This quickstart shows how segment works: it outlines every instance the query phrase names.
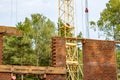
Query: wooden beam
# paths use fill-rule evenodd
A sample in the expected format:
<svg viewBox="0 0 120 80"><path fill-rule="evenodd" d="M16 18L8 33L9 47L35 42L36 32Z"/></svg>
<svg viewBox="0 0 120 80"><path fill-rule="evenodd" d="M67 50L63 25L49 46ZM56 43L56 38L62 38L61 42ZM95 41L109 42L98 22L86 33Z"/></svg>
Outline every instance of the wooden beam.
<svg viewBox="0 0 120 80"><path fill-rule="evenodd" d="M66 37L67 40L80 40L80 41L85 39L86 38L82 38L72 37Z"/></svg>
<svg viewBox="0 0 120 80"><path fill-rule="evenodd" d="M0 65L0 72L6 73L10 73L23 74L66 74L66 68L62 67L42 67L38 66L40 67L34 66L21 66L7 65Z"/></svg>
<svg viewBox="0 0 120 80"><path fill-rule="evenodd" d="M82 41L87 39L86 38L82 38L72 37L68 37L65 39L70 40ZM117 44L120 44L120 41L113 41ZM95 39L91 39L89 40L93 40ZM111 40L107 40L105 41L109 41ZM101 39L101 41L102 41L102 40Z"/></svg>
<svg viewBox="0 0 120 80"><path fill-rule="evenodd" d="M66 43L67 46L77 46L77 44L75 43Z"/></svg>
<svg viewBox="0 0 120 80"><path fill-rule="evenodd" d="M120 41L116 41L115 40L116 44L120 44Z"/></svg>
<svg viewBox="0 0 120 80"><path fill-rule="evenodd" d="M4 34L6 36L17 36L22 37L22 31L18 30L14 27L8 26L0 26L0 33Z"/></svg>
<svg viewBox="0 0 120 80"><path fill-rule="evenodd" d="M76 67L79 63L76 61L66 61L66 64L71 65L76 65Z"/></svg>

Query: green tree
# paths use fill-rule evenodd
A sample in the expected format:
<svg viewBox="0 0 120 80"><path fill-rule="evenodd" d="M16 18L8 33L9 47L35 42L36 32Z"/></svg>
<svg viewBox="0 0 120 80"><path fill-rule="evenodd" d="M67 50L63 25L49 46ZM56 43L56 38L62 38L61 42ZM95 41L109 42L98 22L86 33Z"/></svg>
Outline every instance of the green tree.
<svg viewBox="0 0 120 80"><path fill-rule="evenodd" d="M3 58L4 64L8 64L23 65L35 65L35 56L37 56L33 53L32 44L32 39L30 37L30 33L29 35L30 31L30 26L28 25L30 22L28 18L26 18L24 23L18 23L17 28L18 29L23 31L23 37L9 37L5 36L4 39L4 46L3 44L4 48L3 53Z"/></svg>
<svg viewBox="0 0 120 80"><path fill-rule="evenodd" d="M51 56L50 57L51 49L50 47L51 43L51 36L52 38L55 34L55 28L54 24L51 20L46 18L45 16L38 14L33 14L32 16L31 14L31 19L27 18L25 18L25 21L23 23L21 22L17 24L17 29L22 30L23 32L23 37L19 38L20 37L4 37L4 53L3 51L4 55L4 63L7 64L14 64L31 65L36 65L37 62L37 65L50 65L49 61ZM36 59L37 57L37 61L36 63Z"/></svg>
<svg viewBox="0 0 120 80"><path fill-rule="evenodd" d="M82 32L78 32L80 33L77 35L77 38L82 38Z"/></svg>
<svg viewBox="0 0 120 80"><path fill-rule="evenodd" d="M74 35L72 31L74 29L70 27L73 27L68 23L64 23L59 17L58 22L58 35L62 37L72 37Z"/></svg>
<svg viewBox="0 0 120 80"><path fill-rule="evenodd" d="M120 40L120 0L108 0L110 1L106 4L106 8L102 11L100 15L100 19L95 23L94 21L91 21L91 25L95 27L96 26L97 26L99 30L104 32L106 39L110 39L111 37L115 39L113 40ZM120 51L119 44L116 48L117 63L118 69L120 69Z"/></svg>
<svg viewBox="0 0 120 80"><path fill-rule="evenodd" d="M97 24L99 30L104 32L106 36L107 40L108 39L111 37L112 37L116 40L120 40L120 6L119 8L120 4L120 0L111 0L106 4L106 8L102 11L100 15L100 19L98 20L96 24ZM91 24L95 25L94 21L93 23L92 21Z"/></svg>
<svg viewBox="0 0 120 80"><path fill-rule="evenodd" d="M43 66L47 65L50 65L49 62L51 55L50 57L51 49L50 50L51 42L51 36L52 38L55 34L55 26L53 22L49 19L48 20L45 16L38 14L34 14L30 17L32 17L32 21L31 19L32 25L32 36L34 48L35 52L37 56L37 61L36 65L40 66L38 65L45 65Z"/></svg>
<svg viewBox="0 0 120 80"><path fill-rule="evenodd" d="M48 19L44 16L40 14L35 14L31 15L31 18L27 18L26 16L25 21L21 22L20 22L16 25L18 30L22 30L23 34L23 37L9 37L5 36L4 39L4 43L3 58L4 64L8 64L21 65L37 65L35 64L42 66L46 66L50 65L51 51L51 47L50 49L51 43L51 39L55 34L55 26L53 22L49 19ZM27 75L25 78L24 76L25 80L27 80L33 79L37 80L38 78L32 75ZM20 75L16 75L19 77L18 80L20 79Z"/></svg>
<svg viewBox="0 0 120 80"><path fill-rule="evenodd" d="M117 56L117 65L119 70L120 68L120 46L117 46L117 50L116 48L117 54L116 52Z"/></svg>

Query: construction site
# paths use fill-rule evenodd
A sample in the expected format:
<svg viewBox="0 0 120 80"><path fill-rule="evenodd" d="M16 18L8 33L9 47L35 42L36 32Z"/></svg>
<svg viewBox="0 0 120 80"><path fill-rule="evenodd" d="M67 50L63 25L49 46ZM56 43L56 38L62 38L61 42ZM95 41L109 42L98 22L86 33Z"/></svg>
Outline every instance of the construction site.
<svg viewBox="0 0 120 80"><path fill-rule="evenodd" d="M21 30L17 30L15 27L7 26L0 26L0 80L16 80L18 79L14 76L17 74L26 74L39 75L40 79L38 80L119 80L118 77L118 73L116 55L116 49L115 51L116 44L120 44L120 41L108 40L100 40L90 39L89 36L89 28L88 11L88 7L87 0L86 1L85 11L86 21L86 37L84 38L80 38L76 37L75 33L76 31L74 12L74 0L58 0L58 35L54 37L54 35L51 39L52 43L51 44L51 50L52 58L51 66L29 66L7 65L3 65L3 37L6 36L16 36L21 37L23 36L23 32ZM78 47L81 46L82 53L82 61L80 61L78 50Z"/></svg>

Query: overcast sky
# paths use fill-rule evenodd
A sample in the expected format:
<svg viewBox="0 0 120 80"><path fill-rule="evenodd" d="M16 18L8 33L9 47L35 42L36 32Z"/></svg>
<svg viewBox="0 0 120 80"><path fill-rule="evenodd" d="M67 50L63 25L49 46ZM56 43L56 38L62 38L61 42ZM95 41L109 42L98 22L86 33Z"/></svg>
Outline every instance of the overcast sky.
<svg viewBox="0 0 120 80"><path fill-rule="evenodd" d="M58 14L58 10L56 9L58 9L57 5L58 1L57 3L58 0L0 0L0 25L4 25L15 26L16 23L17 25L17 22L23 21L25 17L30 17L30 15L34 13L38 13L42 14L47 17L51 19L53 22L57 23ZM88 0L89 10L89 21L94 20L92 21L97 21L99 19L100 13L105 7L107 2L109 1L107 0ZM82 31L83 27L85 26L84 23L84 15L85 17L84 10L85 0L75 0L75 8L76 24L77 29L76 32L78 32ZM91 34L93 34L92 31Z"/></svg>

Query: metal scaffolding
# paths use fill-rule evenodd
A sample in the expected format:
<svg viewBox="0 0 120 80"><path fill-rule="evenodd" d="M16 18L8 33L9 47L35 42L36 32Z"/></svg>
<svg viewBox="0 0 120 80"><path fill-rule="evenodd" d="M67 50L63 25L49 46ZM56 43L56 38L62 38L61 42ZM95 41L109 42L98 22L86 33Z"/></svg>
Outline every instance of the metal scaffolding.
<svg viewBox="0 0 120 80"><path fill-rule="evenodd" d="M58 16L58 35L62 37L75 37L75 31L74 16L74 0L58 0L58 13L59 11ZM66 40L66 47L67 51L66 49L67 52L66 56L66 60L67 76L67 80L80 80L79 78L80 72L81 68L80 70L79 64L78 53L78 49L77 40Z"/></svg>
<svg viewBox="0 0 120 80"><path fill-rule="evenodd" d="M66 37L69 36L73 36L74 34L74 0L58 0L58 30L59 28L58 32L59 30L59 35L62 36Z"/></svg>

